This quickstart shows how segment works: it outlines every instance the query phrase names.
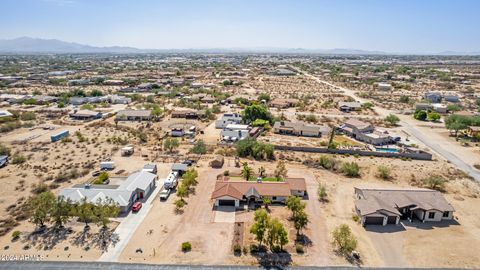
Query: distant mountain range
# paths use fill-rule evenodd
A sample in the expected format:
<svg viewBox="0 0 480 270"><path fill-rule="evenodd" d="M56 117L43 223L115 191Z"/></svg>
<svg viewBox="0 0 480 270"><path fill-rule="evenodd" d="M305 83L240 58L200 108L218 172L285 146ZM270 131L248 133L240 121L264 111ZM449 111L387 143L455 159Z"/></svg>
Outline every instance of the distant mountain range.
<svg viewBox="0 0 480 270"><path fill-rule="evenodd" d="M141 49L130 47L115 46L107 47L99 47L70 42L67 42L55 39L45 39L26 37L21 37L14 39L0 39L0 53L30 54L37 53L117 53L121 54L140 53L186 53L190 52L197 53L279 53L306 54L348 55L377 55L400 54L405 55L409 53L391 53L379 51L373 51L353 49L313 49L291 48L273 48L269 47L253 48L229 48L193 49ZM464 52L447 51L438 53L425 53L433 55L480 55L480 52Z"/></svg>

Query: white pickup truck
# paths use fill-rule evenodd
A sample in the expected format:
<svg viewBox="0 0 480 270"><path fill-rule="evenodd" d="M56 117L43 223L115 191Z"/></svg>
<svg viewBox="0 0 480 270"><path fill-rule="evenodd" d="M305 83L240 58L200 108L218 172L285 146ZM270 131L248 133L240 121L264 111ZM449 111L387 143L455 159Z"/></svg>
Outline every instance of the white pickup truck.
<svg viewBox="0 0 480 270"><path fill-rule="evenodd" d="M163 201L167 200L171 192L171 189L163 187L162 186L162 190L159 193L159 197L161 201Z"/></svg>

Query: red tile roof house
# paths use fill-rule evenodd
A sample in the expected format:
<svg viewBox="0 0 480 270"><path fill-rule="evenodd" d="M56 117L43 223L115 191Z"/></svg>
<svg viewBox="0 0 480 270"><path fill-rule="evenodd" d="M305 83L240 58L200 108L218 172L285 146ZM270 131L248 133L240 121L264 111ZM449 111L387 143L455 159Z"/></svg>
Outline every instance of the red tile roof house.
<svg viewBox="0 0 480 270"><path fill-rule="evenodd" d="M225 205L234 206L240 208L240 203L261 202L263 198L267 197L274 203L284 203L287 197L293 195L302 197L306 195L306 184L304 178L286 178L284 182L265 182L243 181L230 181L223 179L224 180L217 181L211 198L215 200L214 204L216 207Z"/></svg>

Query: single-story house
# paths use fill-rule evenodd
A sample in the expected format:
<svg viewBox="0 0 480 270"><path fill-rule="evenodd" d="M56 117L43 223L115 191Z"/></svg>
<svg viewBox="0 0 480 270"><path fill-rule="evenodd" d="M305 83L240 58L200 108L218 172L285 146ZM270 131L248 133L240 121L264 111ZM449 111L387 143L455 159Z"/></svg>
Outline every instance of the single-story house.
<svg viewBox="0 0 480 270"><path fill-rule="evenodd" d="M173 112L172 110L171 117L173 118L177 118L194 119L198 119L206 117L205 110L174 110Z"/></svg>
<svg viewBox="0 0 480 270"><path fill-rule="evenodd" d="M438 103L434 103L436 104L432 104L432 106L433 110L439 113L447 113L447 106L444 104Z"/></svg>
<svg viewBox="0 0 480 270"><path fill-rule="evenodd" d="M434 190L417 188L407 189L403 189L361 188L355 187L355 208L356 212L361 219L362 226L371 225L376 225L399 224L400 219L419 220L423 222L449 220L453 219L454 208L448 203L440 192Z"/></svg>
<svg viewBox="0 0 480 270"><path fill-rule="evenodd" d="M431 104L427 103L415 103L415 110L429 110L433 109L433 106Z"/></svg>
<svg viewBox="0 0 480 270"><path fill-rule="evenodd" d="M128 121L147 121L152 119L153 117L151 110L139 110L128 109L124 110L121 110L117 112L115 120Z"/></svg>
<svg viewBox="0 0 480 270"><path fill-rule="evenodd" d="M233 142L247 138L249 135L250 127L249 125L235 124L228 124L220 133L220 140L225 141L233 141Z"/></svg>
<svg viewBox="0 0 480 270"><path fill-rule="evenodd" d="M84 184L74 185L73 187L64 189L60 192L59 196L63 196L65 199L69 199L73 202L80 202L84 199L91 203L97 203L100 199L103 200L109 198L118 204L122 213L128 212L135 201L139 200L148 196L152 192L156 185L157 175L144 171L138 171L130 175L119 185L96 185Z"/></svg>
<svg viewBox="0 0 480 270"><path fill-rule="evenodd" d="M338 102L338 108L340 111L347 112L361 110L361 103L359 102L345 102L341 101L343 102Z"/></svg>
<svg viewBox="0 0 480 270"><path fill-rule="evenodd" d="M444 99L446 102L457 103L460 101L458 96L454 95L446 95L445 94Z"/></svg>
<svg viewBox="0 0 480 270"><path fill-rule="evenodd" d="M181 128L175 127L177 128L172 128L170 132L170 135L173 137L181 137L185 135L185 132L183 128Z"/></svg>
<svg viewBox="0 0 480 270"><path fill-rule="evenodd" d="M241 203L247 203L252 201L261 202L263 198L269 198L274 203L284 203L287 197L292 195L297 196L305 196L306 192L306 186L305 179L301 178L286 178L284 182L267 182L245 181L217 181L213 192L211 198L215 200L214 204L216 207L225 205L234 206L239 209Z"/></svg>
<svg viewBox="0 0 480 270"><path fill-rule="evenodd" d="M295 107L298 103L299 101L298 99L288 98L290 99L281 98L277 98L269 102L269 106L271 107L284 109L285 108Z"/></svg>
<svg viewBox="0 0 480 270"><path fill-rule="evenodd" d="M273 127L273 132L278 134L287 135L291 135L311 137L321 137L321 136L329 133L330 129L329 127L301 122L277 121Z"/></svg>
<svg viewBox="0 0 480 270"><path fill-rule="evenodd" d="M103 114L100 112L98 112L90 110L74 110L73 112L69 114L70 117L76 120L91 120L98 119L102 118Z"/></svg>
<svg viewBox="0 0 480 270"><path fill-rule="evenodd" d="M174 163L173 165L172 163L171 171L176 172L180 175L181 175L187 171L188 169L188 164L182 163Z"/></svg>

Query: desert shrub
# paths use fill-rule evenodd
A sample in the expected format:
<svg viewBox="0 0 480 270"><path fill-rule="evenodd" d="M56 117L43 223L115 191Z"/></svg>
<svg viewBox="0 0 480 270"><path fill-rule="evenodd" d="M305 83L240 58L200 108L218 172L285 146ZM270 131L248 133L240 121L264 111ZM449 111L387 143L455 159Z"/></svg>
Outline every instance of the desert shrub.
<svg viewBox="0 0 480 270"><path fill-rule="evenodd" d="M379 176L382 179L387 180L391 178L391 170L388 166L382 165L381 165L377 167L378 178Z"/></svg>
<svg viewBox="0 0 480 270"><path fill-rule="evenodd" d="M440 191L444 191L445 189L445 185L449 181L442 176L438 175L433 175L429 177L422 180L423 184L423 185L428 188Z"/></svg>
<svg viewBox="0 0 480 270"><path fill-rule="evenodd" d="M206 145L203 140L198 140L200 141L197 141L191 150L192 153L197 154L205 154L207 153L207 149Z"/></svg>
<svg viewBox="0 0 480 270"><path fill-rule="evenodd" d="M298 254L302 254L304 253L304 249L302 245L300 244L296 244L295 247L295 249Z"/></svg>
<svg viewBox="0 0 480 270"><path fill-rule="evenodd" d="M357 163L355 162L344 162L342 165L342 171L346 176L351 177L358 177L359 175L360 169Z"/></svg>
<svg viewBox="0 0 480 270"><path fill-rule="evenodd" d="M32 187L32 193L37 194L39 194L48 191L49 189L48 185L42 182L37 183L39 184L34 184Z"/></svg>
<svg viewBox="0 0 480 270"><path fill-rule="evenodd" d="M9 150L11 149L1 144L0 145L0 155L10 155L11 150Z"/></svg>
<svg viewBox="0 0 480 270"><path fill-rule="evenodd" d="M26 162L26 157L22 155L17 153L18 154L15 154L12 158L12 164L21 164L25 162Z"/></svg>
<svg viewBox="0 0 480 270"><path fill-rule="evenodd" d="M192 247L190 242L183 242L181 245L181 249L183 252L187 252L191 251Z"/></svg>
<svg viewBox="0 0 480 270"><path fill-rule="evenodd" d="M332 234L333 241L332 241L334 245L340 253L346 255L350 253L355 249L357 245L357 241L354 235L353 235L349 226L345 224L342 224L335 229Z"/></svg>
<svg viewBox="0 0 480 270"><path fill-rule="evenodd" d="M359 216L355 214L353 215L352 216L352 220L358 223L360 220Z"/></svg>
<svg viewBox="0 0 480 270"><path fill-rule="evenodd" d="M240 245L236 244L233 246L233 252L236 254L240 254L242 253L242 249Z"/></svg>
<svg viewBox="0 0 480 270"><path fill-rule="evenodd" d="M36 118L36 114L33 112L26 112L21 114L20 119L23 121L28 121L35 120Z"/></svg>
<svg viewBox="0 0 480 270"><path fill-rule="evenodd" d="M17 230L13 232L11 236L12 236L12 240L16 240L17 239L21 236L21 232Z"/></svg>
<svg viewBox="0 0 480 270"><path fill-rule="evenodd" d="M327 196L326 188L324 184L320 184L318 188L318 197L319 201L323 202L327 202L328 201Z"/></svg>
<svg viewBox="0 0 480 270"><path fill-rule="evenodd" d="M326 155L321 155L318 161L318 164L322 167L328 170L334 170L337 162L333 157Z"/></svg>

